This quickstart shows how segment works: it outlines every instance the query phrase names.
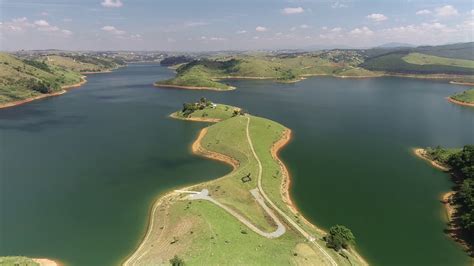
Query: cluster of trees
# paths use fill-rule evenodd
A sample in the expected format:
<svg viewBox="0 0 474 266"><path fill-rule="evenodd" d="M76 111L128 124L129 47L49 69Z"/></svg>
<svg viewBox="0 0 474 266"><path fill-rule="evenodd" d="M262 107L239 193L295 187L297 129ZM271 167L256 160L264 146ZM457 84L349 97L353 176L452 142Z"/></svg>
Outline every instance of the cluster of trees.
<svg viewBox="0 0 474 266"><path fill-rule="evenodd" d="M344 249L348 249L350 246L355 245L355 237L350 229L342 225L335 225L330 228L329 233L323 238L326 242L326 244L329 248L333 248L334 250L339 251L344 248Z"/></svg>
<svg viewBox="0 0 474 266"><path fill-rule="evenodd" d="M171 259L169 260L171 261L169 261L172 266L183 266L185 265L184 260L176 255Z"/></svg>
<svg viewBox="0 0 474 266"><path fill-rule="evenodd" d="M46 93L50 93L54 90L52 89L56 89L57 84L51 84L45 81L32 78L21 81L24 83L24 87L25 87L31 90L38 91L38 92L46 94Z"/></svg>
<svg viewBox="0 0 474 266"><path fill-rule="evenodd" d="M452 170L462 178L462 182L456 195L457 202L460 206L459 210L460 212L460 222L462 227L470 237L471 242L474 241L474 145L465 145L461 151L450 156L448 160L448 163Z"/></svg>
<svg viewBox="0 0 474 266"><path fill-rule="evenodd" d="M164 59L160 62L160 65L165 66L171 66L175 65L189 62L193 60L193 59L194 58L183 55L181 56L174 56L168 57Z"/></svg>
<svg viewBox="0 0 474 266"><path fill-rule="evenodd" d="M44 61L30 60L23 60L24 63L40 69L50 73L52 73L52 71L49 66L49 65L44 62Z"/></svg>
<svg viewBox="0 0 474 266"><path fill-rule="evenodd" d="M278 80L293 80L297 78L296 74L294 74L292 70L285 70L287 71L283 71L281 75L278 78Z"/></svg>
<svg viewBox="0 0 474 266"><path fill-rule="evenodd" d="M187 117L194 112L198 110L202 110L212 105L212 102L209 100L203 97L198 102L190 103L184 103L183 106L182 112L185 117Z"/></svg>

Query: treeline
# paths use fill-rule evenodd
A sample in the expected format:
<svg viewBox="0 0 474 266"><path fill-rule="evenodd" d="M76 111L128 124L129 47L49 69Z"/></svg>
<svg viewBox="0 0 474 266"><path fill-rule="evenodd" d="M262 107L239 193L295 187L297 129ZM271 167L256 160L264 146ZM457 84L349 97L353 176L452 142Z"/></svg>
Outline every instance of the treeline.
<svg viewBox="0 0 474 266"><path fill-rule="evenodd" d="M462 150L455 152L449 151L440 147L437 147L433 149L428 149L428 155L432 158L450 167L453 175L459 180L455 190L454 203L458 206L457 211L458 221L460 226L464 232L466 237L466 242L472 246L474 243L474 145L465 145Z"/></svg>
<svg viewBox="0 0 474 266"><path fill-rule="evenodd" d="M186 56L182 55L184 56L174 56L168 57L162 60L160 63L161 66L171 66L186 63L191 61L194 59L191 57Z"/></svg>

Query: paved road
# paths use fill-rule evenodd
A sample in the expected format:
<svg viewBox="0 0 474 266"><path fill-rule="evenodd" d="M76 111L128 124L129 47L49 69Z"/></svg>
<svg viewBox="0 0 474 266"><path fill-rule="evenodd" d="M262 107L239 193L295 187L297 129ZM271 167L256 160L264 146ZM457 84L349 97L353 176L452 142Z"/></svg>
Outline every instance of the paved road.
<svg viewBox="0 0 474 266"><path fill-rule="evenodd" d="M258 234L267 238L276 238L282 235L286 232L285 228L278 218L268 206L264 203L263 199L257 189L251 190L251 194L255 197L257 201L265 211L274 221L277 225L277 229L272 232L265 232L261 230L245 218L233 210L226 206L209 196L209 191L206 189L204 189L200 192L194 192L188 191L192 194L187 199L196 200L207 200L215 204L223 209L233 216L245 225Z"/></svg>
<svg viewBox="0 0 474 266"><path fill-rule="evenodd" d="M258 156L255 151L250 135L249 129L250 123L250 118L251 117L247 116L247 124L246 129L247 139L249 143L252 152L258 164L259 169L258 172L258 189L263 196L263 197L271 206L275 210L290 224L307 239L312 243L326 256L332 266L337 266L337 264L333 258L315 241L315 237L307 232L302 228L292 219L289 216L276 206L265 193L263 189L261 180L263 169L261 162Z"/></svg>

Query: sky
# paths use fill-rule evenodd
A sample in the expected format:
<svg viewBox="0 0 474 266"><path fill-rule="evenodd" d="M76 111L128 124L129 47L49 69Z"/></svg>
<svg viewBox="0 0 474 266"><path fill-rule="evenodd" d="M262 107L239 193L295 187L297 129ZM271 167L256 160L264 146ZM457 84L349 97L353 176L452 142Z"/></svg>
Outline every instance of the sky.
<svg viewBox="0 0 474 266"><path fill-rule="evenodd" d="M26 49L103 50L138 50L193 51L281 49L346 47L371 47L392 42L420 45L430 45L474 41L474 1L470 0L202 0L0 0L0 50L9 51Z"/></svg>

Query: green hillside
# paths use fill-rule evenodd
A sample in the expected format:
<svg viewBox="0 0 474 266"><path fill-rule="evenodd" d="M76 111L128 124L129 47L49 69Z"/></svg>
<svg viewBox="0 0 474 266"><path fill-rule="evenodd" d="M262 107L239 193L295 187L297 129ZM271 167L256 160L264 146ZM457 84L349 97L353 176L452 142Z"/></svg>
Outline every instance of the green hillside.
<svg viewBox="0 0 474 266"><path fill-rule="evenodd" d="M466 68L474 68L474 60L467 60L451 58L441 57L429 55L418 53L411 53L401 58L406 62L411 64L422 65L439 65L459 67Z"/></svg>
<svg viewBox="0 0 474 266"><path fill-rule="evenodd" d="M22 60L6 53L0 53L0 104L3 104L14 101L22 100L44 94L60 91L62 86L78 83L81 79L81 75L79 73L60 67L48 64L44 62L33 60Z"/></svg>
<svg viewBox="0 0 474 266"><path fill-rule="evenodd" d="M474 70L471 66L473 61L467 60L460 60L436 57L434 56L420 56L420 54L409 54L406 52L396 52L367 59L361 66L369 70L376 71L382 71L390 73L413 74L443 74L466 75L474 75Z"/></svg>
<svg viewBox="0 0 474 266"><path fill-rule="evenodd" d="M220 57L209 59L207 58L193 61L177 68L177 74L175 78L156 82L156 86L165 86L170 85L186 87L195 87L212 88L222 90L232 89L232 88L219 80L237 78L272 79L281 82L292 82L299 81L303 76L320 75L349 76L353 77L366 76L375 76L378 74L368 70L362 69L357 66L364 59L356 52L350 53L336 50L322 53L293 54L277 55L256 55L252 56L248 55Z"/></svg>
<svg viewBox="0 0 474 266"><path fill-rule="evenodd" d="M72 70L78 72L99 72L111 70L117 67L119 65L111 60L102 58L73 55L67 55L69 56L61 55L50 55L39 58L40 61L43 61L50 65L52 65Z"/></svg>

